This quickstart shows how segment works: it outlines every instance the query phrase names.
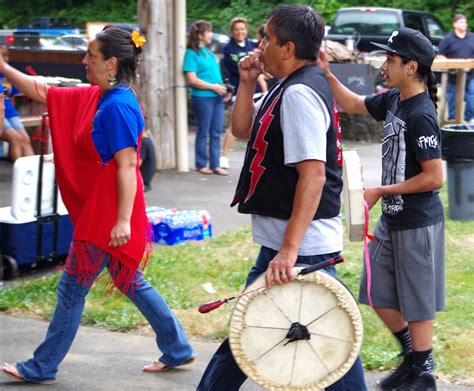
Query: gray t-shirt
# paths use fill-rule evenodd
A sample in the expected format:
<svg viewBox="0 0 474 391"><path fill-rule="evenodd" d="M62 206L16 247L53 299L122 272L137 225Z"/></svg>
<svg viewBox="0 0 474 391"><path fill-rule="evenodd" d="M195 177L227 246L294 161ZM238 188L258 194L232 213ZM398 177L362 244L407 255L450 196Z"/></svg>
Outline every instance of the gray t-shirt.
<svg viewBox="0 0 474 391"><path fill-rule="evenodd" d="M326 136L330 123L330 115L322 99L314 90L303 84L296 84L286 88L280 108L281 121L284 143L284 164L291 166L306 160L313 160L326 161ZM334 252L342 251L342 244L343 230L340 215L334 218L313 220L309 226L299 248L298 254L304 256L325 254ZM279 219L260 215L252 215L252 223L253 239L256 243L278 251L281 246L287 226L288 220ZM255 113L259 111L263 98L255 106Z"/></svg>

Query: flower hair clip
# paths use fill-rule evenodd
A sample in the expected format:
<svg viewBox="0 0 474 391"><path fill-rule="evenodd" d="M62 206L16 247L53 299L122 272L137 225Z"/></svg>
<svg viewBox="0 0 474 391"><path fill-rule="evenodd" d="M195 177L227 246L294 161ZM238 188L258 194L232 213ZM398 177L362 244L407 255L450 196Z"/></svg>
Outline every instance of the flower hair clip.
<svg viewBox="0 0 474 391"><path fill-rule="evenodd" d="M132 34L132 41L136 48L142 47L146 42L146 38L138 33L137 31L133 31Z"/></svg>

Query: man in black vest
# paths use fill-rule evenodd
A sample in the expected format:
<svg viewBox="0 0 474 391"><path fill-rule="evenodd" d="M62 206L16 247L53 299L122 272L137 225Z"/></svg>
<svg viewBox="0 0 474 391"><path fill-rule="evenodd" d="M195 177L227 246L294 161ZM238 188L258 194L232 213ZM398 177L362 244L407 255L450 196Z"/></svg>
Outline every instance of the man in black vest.
<svg viewBox="0 0 474 391"><path fill-rule="evenodd" d="M259 255L247 278L247 285L262 273L266 274L267 285L287 283L294 278L292 270L295 263L316 264L338 255L342 249L342 223L339 215L340 204L342 160L339 119L330 88L316 61L324 33L324 22L319 14L308 6L294 4L275 7L269 14L266 26L266 35L257 50L239 63L240 83L232 115L232 131L234 136L249 140L244 164L232 205L238 204L238 212L252 214L253 240L261 246ZM199 391L237 390L247 378L233 359L227 339L212 358L198 387ZM345 376L325 390L330 391L355 390L362 391L366 390L361 360L357 360ZM262 67L279 82L256 104L252 99L258 77L263 71ZM327 272L336 274L332 266Z"/></svg>

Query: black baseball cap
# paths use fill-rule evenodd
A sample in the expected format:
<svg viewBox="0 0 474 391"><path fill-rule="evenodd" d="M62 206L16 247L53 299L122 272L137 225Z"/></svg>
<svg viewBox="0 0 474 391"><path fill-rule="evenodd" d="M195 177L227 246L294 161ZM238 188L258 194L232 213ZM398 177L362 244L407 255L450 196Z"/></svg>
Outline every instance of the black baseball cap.
<svg viewBox="0 0 474 391"><path fill-rule="evenodd" d="M370 42L374 45L389 52L408 58L426 66L431 67L435 55L435 51L432 44L427 37L423 35L420 31L409 28L401 28L394 31L388 40L386 45L373 42Z"/></svg>

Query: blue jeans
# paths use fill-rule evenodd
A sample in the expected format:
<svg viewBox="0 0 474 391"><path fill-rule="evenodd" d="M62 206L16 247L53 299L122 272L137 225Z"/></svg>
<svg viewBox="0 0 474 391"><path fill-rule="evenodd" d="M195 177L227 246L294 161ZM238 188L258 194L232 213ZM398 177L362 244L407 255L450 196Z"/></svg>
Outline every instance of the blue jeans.
<svg viewBox="0 0 474 391"><path fill-rule="evenodd" d="M241 386L245 381L247 377L239 368L232 355L227 338L221 345L210 361L202 378L197 389L199 391L220 391L224 390L229 391L239 390ZM326 391L366 391L363 367L360 358L358 357L351 369L339 380L332 385L326 388ZM262 246L255 264L249 272L246 283L248 285L252 282L260 275L266 271L268 264L278 252ZM297 260L297 264L313 265L338 255L338 253L310 256L299 256ZM332 275L336 275L336 270L333 265L325 269Z"/></svg>
<svg viewBox="0 0 474 391"><path fill-rule="evenodd" d="M7 131L9 129L24 129L24 128L19 116L16 116L8 118L4 118L4 126L3 131Z"/></svg>
<svg viewBox="0 0 474 391"><path fill-rule="evenodd" d="M466 80L465 97L466 104L465 106L464 117L464 121L469 121L474 119L474 77ZM456 83L449 83L447 89L448 111L448 119L453 120L456 115L456 107L455 103L456 97Z"/></svg>
<svg viewBox="0 0 474 391"><path fill-rule="evenodd" d="M66 355L72 344L80 324L86 296L91 288L78 282L76 276L63 272L62 276L58 285L58 297L55 311L47 332L45 339L36 350L32 358L26 361L17 363L17 369L25 380L33 382L37 381L54 380L60 364ZM194 353L180 324L164 300L154 287L145 280L141 272L137 271L134 280L134 287L128 295L131 300L149 322L156 334L156 342L162 354L159 360L170 367L179 365L192 357ZM95 277L108 265L108 259L106 258L97 273Z"/></svg>
<svg viewBox="0 0 474 391"><path fill-rule="evenodd" d="M195 160L195 165L197 169L209 166L213 170L219 167L221 135L223 130L224 114L224 103L222 97L198 97L192 96L192 103L196 120Z"/></svg>

